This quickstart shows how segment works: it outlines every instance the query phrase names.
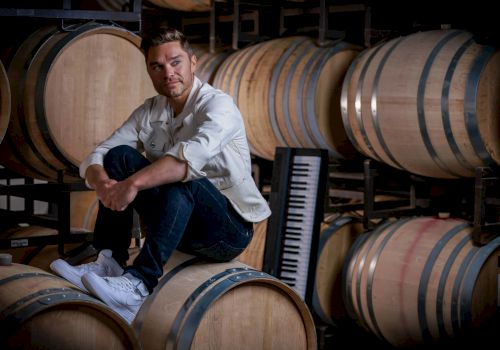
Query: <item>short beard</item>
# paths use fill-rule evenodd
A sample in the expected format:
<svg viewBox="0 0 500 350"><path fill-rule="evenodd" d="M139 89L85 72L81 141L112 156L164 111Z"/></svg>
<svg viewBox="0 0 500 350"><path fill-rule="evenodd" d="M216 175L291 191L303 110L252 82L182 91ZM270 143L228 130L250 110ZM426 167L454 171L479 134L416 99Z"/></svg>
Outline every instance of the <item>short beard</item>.
<svg viewBox="0 0 500 350"><path fill-rule="evenodd" d="M179 92L175 91L170 91L165 95L170 98L175 98L181 96L184 91L185 90L183 90Z"/></svg>

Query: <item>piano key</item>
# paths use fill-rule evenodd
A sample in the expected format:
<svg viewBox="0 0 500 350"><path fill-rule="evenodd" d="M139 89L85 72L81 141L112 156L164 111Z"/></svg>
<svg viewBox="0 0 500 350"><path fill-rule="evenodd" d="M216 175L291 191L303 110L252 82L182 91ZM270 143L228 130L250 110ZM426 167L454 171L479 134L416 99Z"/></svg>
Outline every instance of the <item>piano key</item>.
<svg viewBox="0 0 500 350"><path fill-rule="evenodd" d="M313 230L315 226L315 216L318 203L318 185L323 162L327 161L324 152L319 152L315 155L299 155L291 152L286 154L290 157L286 164L288 171L288 187L285 192L285 216L282 220L281 228L279 262L278 275L284 282L288 284L304 299L305 298L313 237Z"/></svg>

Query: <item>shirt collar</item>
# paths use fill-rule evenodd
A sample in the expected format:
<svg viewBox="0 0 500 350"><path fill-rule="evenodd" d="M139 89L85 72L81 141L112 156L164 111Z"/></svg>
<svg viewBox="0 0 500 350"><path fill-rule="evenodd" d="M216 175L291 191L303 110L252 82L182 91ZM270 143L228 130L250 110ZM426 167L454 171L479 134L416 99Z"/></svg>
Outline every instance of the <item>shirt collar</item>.
<svg viewBox="0 0 500 350"><path fill-rule="evenodd" d="M198 77L194 76L193 83L191 90L189 94L182 112L176 117L177 120L181 120L190 113L192 112L192 108L197 96L200 89L203 84ZM164 122L173 119L173 111L168 102L167 98L164 96L162 96L164 103L164 112L160 114L159 120Z"/></svg>
<svg viewBox="0 0 500 350"><path fill-rule="evenodd" d="M193 84L189 95L183 110L180 114L184 114L186 110L189 110L192 104L196 99L195 97L198 93L202 85L202 83L199 78L194 75Z"/></svg>

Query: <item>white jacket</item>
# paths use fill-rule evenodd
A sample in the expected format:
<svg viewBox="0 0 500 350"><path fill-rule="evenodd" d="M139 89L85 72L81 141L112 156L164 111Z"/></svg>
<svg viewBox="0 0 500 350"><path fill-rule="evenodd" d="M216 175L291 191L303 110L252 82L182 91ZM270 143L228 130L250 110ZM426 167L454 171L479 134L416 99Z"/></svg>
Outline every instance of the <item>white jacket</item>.
<svg viewBox="0 0 500 350"><path fill-rule="evenodd" d="M257 188L251 174L251 160L242 117L232 98L195 77L191 91L182 112L175 119L173 111L164 96L160 95L147 99L144 104L137 108L125 122L108 138L97 146L91 154L80 164L80 175L83 179L87 168L91 164L103 164L104 155L112 148L119 145L128 145L142 152L152 162L167 154L188 163L188 171L185 181L206 177L228 198L235 209L245 220L252 222L262 221L271 214L269 206Z"/></svg>

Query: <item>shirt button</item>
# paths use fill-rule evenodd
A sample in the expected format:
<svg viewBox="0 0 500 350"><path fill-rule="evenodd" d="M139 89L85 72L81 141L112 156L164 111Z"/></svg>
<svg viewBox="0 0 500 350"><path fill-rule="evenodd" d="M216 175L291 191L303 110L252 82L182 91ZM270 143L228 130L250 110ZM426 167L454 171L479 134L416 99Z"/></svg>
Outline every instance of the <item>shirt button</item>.
<svg viewBox="0 0 500 350"><path fill-rule="evenodd" d="M157 145L153 142L150 144L152 148L155 148L156 146Z"/></svg>

